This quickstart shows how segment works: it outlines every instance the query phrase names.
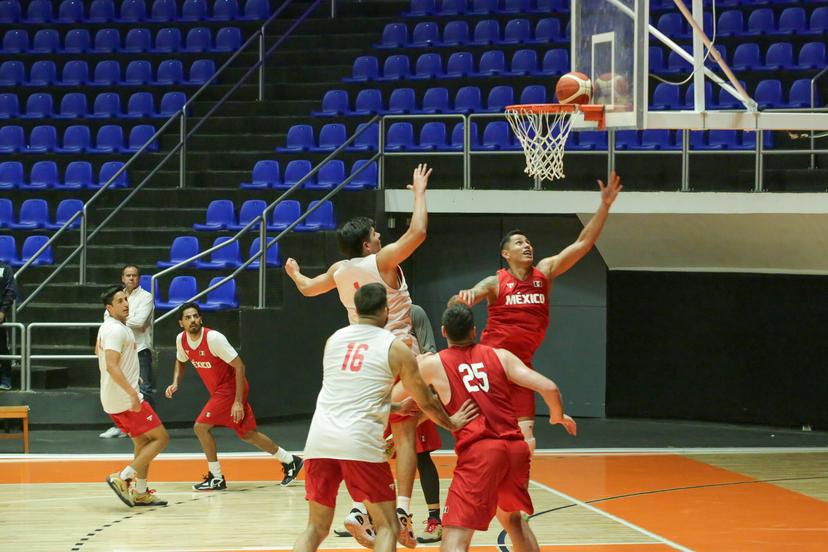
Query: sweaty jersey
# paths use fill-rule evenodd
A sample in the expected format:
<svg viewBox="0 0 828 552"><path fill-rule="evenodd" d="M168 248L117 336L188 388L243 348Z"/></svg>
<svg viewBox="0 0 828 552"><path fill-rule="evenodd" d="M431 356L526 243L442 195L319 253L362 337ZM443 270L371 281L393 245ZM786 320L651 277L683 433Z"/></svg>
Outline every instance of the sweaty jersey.
<svg viewBox="0 0 828 552"><path fill-rule="evenodd" d="M396 338L391 332L375 326L363 324L354 324L336 331L327 341L323 357L323 380L305 447L305 458L322 458L371 462L385 462L383 431L388 421L391 403L391 392L394 380L388 358L391 345Z"/></svg>
<svg viewBox="0 0 828 552"><path fill-rule="evenodd" d="M523 436L519 428L512 405L511 394L511 386L499 358L493 348L485 345L475 344L465 347L453 347L440 351L439 355L451 389L451 400L444 406L448 414L453 414L470 398L479 406L480 414L466 426L453 434L456 440L455 450L458 454L465 448L478 441L486 439L523 440Z"/></svg>
<svg viewBox="0 0 828 552"><path fill-rule="evenodd" d="M517 278L505 269L501 269L497 272L498 284L498 299L488 307L488 320L481 337L481 343L493 347L506 349L514 354L526 364L531 365L533 355L543 341L549 322L549 279L539 270L533 266L531 272L524 281Z"/></svg>
<svg viewBox="0 0 828 552"><path fill-rule="evenodd" d="M410 345L413 340L411 334L412 329L410 311L412 303L405 278L401 268L396 268L400 284L398 289L389 286L382 277L378 268L376 254L372 254L364 257L356 257L346 260L334 273L333 277L342 303L347 309L350 323L355 324L358 318L354 302L354 296L359 287L371 283L380 283L386 288L389 314L385 328Z"/></svg>
<svg viewBox="0 0 828 552"><path fill-rule="evenodd" d="M200 341L194 346L190 342L186 332L182 332L177 339L177 345L194 367L201 378L210 395L234 395L236 387L235 380L235 369L222 356L226 357L231 356L223 351L230 347L223 335L203 326ZM221 343L226 344L220 352L212 350L210 346L210 341L217 341L212 337L217 337ZM245 377L245 395L247 394L248 384ZM179 354L178 360L183 361ZM236 355L228 360L233 360Z"/></svg>

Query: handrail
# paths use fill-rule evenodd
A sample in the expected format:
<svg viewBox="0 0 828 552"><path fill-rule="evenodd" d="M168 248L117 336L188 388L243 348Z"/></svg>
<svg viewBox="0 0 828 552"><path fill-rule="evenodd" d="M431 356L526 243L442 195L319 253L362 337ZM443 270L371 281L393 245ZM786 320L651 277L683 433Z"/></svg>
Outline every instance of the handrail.
<svg viewBox="0 0 828 552"><path fill-rule="evenodd" d="M20 360L21 370L21 383L20 391L26 391L28 387L28 377L26 365L26 340L25 325L18 322L4 322L0 327L0 331L4 331L3 328L12 328L20 331L20 354L14 354L0 355L0 360Z"/></svg>
<svg viewBox="0 0 828 552"><path fill-rule="evenodd" d="M16 313L21 310L80 253L81 259L79 270L79 284L86 284L86 248L89 242L131 199L168 161L171 157L180 151L181 155L179 182L182 188L186 173L186 166L185 162L187 139L201 127L218 108L226 102L227 98L241 86L256 69L263 71L264 64L270 56L298 26L318 7L322 0L315 0L296 20L244 75L199 121L189 132L185 132L187 115L187 111L193 103L232 63L246 48L260 37L264 38L268 27L294 0L286 0L239 49L224 62L220 67L185 103L182 108L170 117L107 181L91 198L84 203L82 210L76 213L41 246L17 272L17 278L30 266L80 217L80 244L27 298L16 307ZM104 221L97 225L95 231L88 235L88 212L96 200L147 150L176 119L180 119L182 132L179 141L132 192L118 204ZM332 14L334 9L334 0L332 0Z"/></svg>
<svg viewBox="0 0 828 552"><path fill-rule="evenodd" d="M32 359L45 360L68 359L90 359L97 358L95 354L89 355L85 355L81 354L75 355L60 354L56 355L32 355L32 339L31 337L33 328L58 327L99 327L103 322L33 322L26 325L25 338L26 347L25 352L25 364L27 373L26 378L26 391L31 391L31 363Z"/></svg>

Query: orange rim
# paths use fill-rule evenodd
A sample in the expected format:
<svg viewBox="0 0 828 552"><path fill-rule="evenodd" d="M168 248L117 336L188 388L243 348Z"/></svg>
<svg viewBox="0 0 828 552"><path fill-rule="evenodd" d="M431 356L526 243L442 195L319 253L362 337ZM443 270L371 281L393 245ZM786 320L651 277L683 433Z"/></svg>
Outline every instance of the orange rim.
<svg viewBox="0 0 828 552"><path fill-rule="evenodd" d="M580 111L584 116L584 120L598 123L598 128L602 129L605 127L604 114L605 107L603 105L591 104L513 104L505 107L505 111L523 115L524 114L542 114L565 113L573 114Z"/></svg>

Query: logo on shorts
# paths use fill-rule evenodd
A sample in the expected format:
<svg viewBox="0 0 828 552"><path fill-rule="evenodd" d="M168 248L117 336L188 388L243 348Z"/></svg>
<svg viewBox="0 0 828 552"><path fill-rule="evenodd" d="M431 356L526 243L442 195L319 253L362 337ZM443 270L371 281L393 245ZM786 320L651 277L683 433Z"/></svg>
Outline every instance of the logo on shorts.
<svg viewBox="0 0 828 552"><path fill-rule="evenodd" d="M150 415L146 417L147 421L152 422L153 417L154 416Z"/></svg>
<svg viewBox="0 0 828 552"><path fill-rule="evenodd" d="M206 418L207 416L207 418L211 417L211 412L207 412L205 415Z"/></svg>

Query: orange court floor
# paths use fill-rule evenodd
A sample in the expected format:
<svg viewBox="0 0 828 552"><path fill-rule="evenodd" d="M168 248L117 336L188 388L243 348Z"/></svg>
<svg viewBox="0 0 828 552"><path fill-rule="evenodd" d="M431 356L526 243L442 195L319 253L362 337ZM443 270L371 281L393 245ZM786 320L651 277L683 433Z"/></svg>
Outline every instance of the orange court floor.
<svg viewBox="0 0 828 552"><path fill-rule="evenodd" d="M828 450L817 448L772 449L694 449L635 452L539 451L532 461L530 489L536 510L529 520L543 551L617 552L677 550L776 551L781 550L828 551ZM89 551L197 551L212 552L288 550L306 524L307 512L302 477L287 488L278 486L282 468L272 459L260 453L232 453L221 456L228 491L198 494L189 488L207 470L202 454L164 454L150 467L150 485L171 504L165 508L128 508L120 502L103 481L107 474L122 469L130 457L122 455L0 455L0 551ZM488 531L476 534L473 550L510 550L508 541L495 520ZM451 452L434 454L441 478L441 495L445 498L456 457ZM363 550L353 539L331 536L323 543L323 550ZM418 534L428 513L417 483L412 504ZM335 527L339 527L351 504L343 485L338 498ZM437 545L419 545L434 550Z"/></svg>

